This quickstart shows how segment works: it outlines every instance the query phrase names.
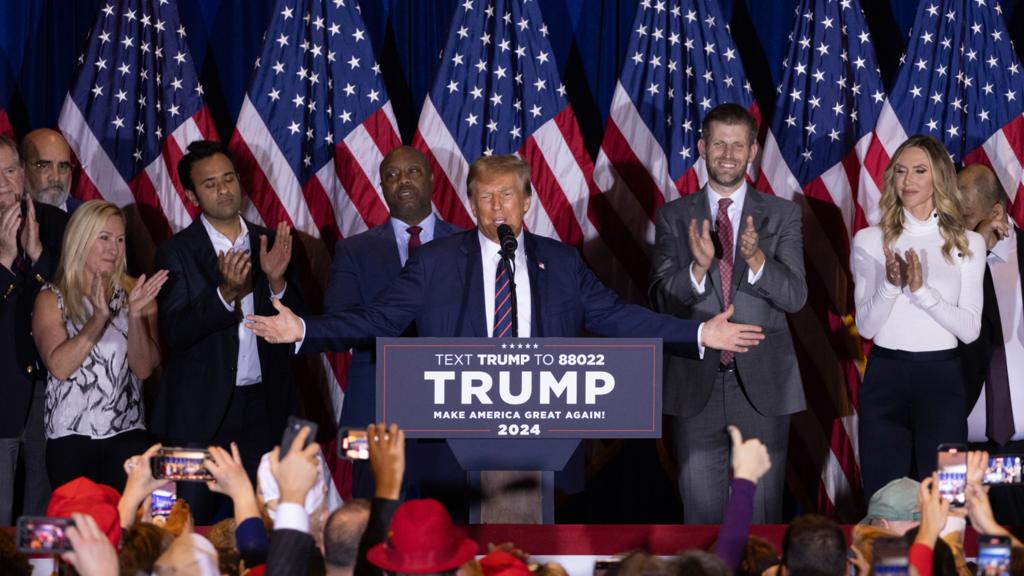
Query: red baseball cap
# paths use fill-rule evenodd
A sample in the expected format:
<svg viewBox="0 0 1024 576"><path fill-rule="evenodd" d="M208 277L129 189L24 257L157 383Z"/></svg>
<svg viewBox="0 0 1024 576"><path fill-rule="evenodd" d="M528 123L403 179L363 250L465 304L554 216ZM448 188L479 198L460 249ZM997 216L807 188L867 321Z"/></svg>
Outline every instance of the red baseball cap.
<svg viewBox="0 0 1024 576"><path fill-rule="evenodd" d="M432 499L408 500L397 509L389 527L389 537L387 541L376 545L368 551L367 560L386 571L416 574L444 572L458 567L474 557L478 548L476 543L458 532L452 522L449 514L440 502Z"/></svg>
<svg viewBox="0 0 1024 576"><path fill-rule="evenodd" d="M115 547L119 545L121 529L119 515L117 507L121 496L113 487L96 483L85 477L79 477L54 490L47 508L47 515L53 517L70 517L72 513L89 514Z"/></svg>

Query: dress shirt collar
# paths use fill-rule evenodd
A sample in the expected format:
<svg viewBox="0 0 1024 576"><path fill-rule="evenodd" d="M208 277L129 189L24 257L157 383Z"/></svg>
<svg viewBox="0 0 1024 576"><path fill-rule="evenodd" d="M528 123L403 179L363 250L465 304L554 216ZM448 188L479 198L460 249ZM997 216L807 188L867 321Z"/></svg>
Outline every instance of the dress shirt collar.
<svg viewBox="0 0 1024 576"><path fill-rule="evenodd" d="M422 243L426 243L434 238L434 232L437 218L432 211L418 225L421 229L420 236ZM395 233L396 239L403 240L407 243L410 235L407 229L411 226L405 222L396 218L392 217L389 220Z"/></svg>
<svg viewBox="0 0 1024 576"><path fill-rule="evenodd" d="M500 245L486 237L478 228L478 237L481 248L482 256L490 262L497 262L500 257ZM524 244L524 233L522 229L517 236L517 246L515 260L517 265L525 263L526 259Z"/></svg>
<svg viewBox="0 0 1024 576"><path fill-rule="evenodd" d="M716 217L718 210L719 200L723 198L730 198L733 202L729 209L730 214L734 214L733 209L742 209L748 189L748 183L744 180L738 189L733 192L730 196L724 196L720 194L709 184L707 187L709 204L712 218Z"/></svg>
<svg viewBox="0 0 1024 576"><path fill-rule="evenodd" d="M214 227L205 216L204 214L200 214L200 219L207 233L215 247L219 244L222 245L235 246L242 245L248 248L248 228L243 218L239 215L240 227L240 232L238 237L233 241L228 238Z"/></svg>
<svg viewBox="0 0 1024 576"><path fill-rule="evenodd" d="M997 242L989 253L988 258L991 262L994 258L1000 262L1007 262L1011 256L1012 251L1016 244L1016 233L1015 228L1011 225L1008 235Z"/></svg>

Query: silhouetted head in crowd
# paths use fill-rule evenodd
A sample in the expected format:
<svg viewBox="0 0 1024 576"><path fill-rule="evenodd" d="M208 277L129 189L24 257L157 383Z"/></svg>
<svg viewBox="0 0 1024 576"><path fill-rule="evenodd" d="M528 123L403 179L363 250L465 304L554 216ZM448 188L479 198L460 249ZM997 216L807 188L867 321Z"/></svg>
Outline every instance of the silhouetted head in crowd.
<svg viewBox="0 0 1024 576"><path fill-rule="evenodd" d="M324 530L323 544L324 548L323 553L328 575L337 575L351 574L358 558L359 542L366 528L370 512L370 502L364 499L355 499L347 502L328 517Z"/></svg>
<svg viewBox="0 0 1024 576"><path fill-rule="evenodd" d="M642 550L638 550L628 554L608 571L607 576L664 576L676 574L676 566L674 561L670 561Z"/></svg>
<svg viewBox="0 0 1024 576"><path fill-rule="evenodd" d="M765 539L755 536L749 536L744 551L740 564L736 572L736 576L761 576L767 569L780 563L779 557L773 545Z"/></svg>
<svg viewBox="0 0 1024 576"><path fill-rule="evenodd" d="M794 519L788 526L783 541L783 552L781 563L783 573L792 576L844 576L846 568L847 548L845 537L841 529L834 521L819 515L807 514Z"/></svg>
<svg viewBox="0 0 1024 576"><path fill-rule="evenodd" d="M15 576L28 576L32 574L32 568L27 555L18 551L16 547L15 535L13 531L0 530L0 574Z"/></svg>
<svg viewBox="0 0 1024 576"><path fill-rule="evenodd" d="M680 554L676 560L676 573L680 576L729 576L731 573L724 561L717 556L707 551L694 549L685 551Z"/></svg>
<svg viewBox="0 0 1024 576"><path fill-rule="evenodd" d="M140 573L147 574L152 572L155 562L166 550L174 539L173 535L163 528L150 523L138 522L122 533L119 557L120 570L122 574L135 574Z"/></svg>
<svg viewBox="0 0 1024 576"><path fill-rule="evenodd" d="M945 541L940 537L934 542L932 559L933 567L932 576L957 576L956 560L953 551ZM919 527L915 527L907 531L902 537L907 541L908 546L912 545L917 536L919 531Z"/></svg>

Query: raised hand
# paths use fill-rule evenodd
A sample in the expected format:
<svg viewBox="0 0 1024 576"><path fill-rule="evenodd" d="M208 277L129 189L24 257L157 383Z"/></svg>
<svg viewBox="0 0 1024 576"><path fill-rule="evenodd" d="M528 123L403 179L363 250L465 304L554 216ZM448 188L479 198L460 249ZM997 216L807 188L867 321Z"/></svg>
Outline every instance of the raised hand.
<svg viewBox="0 0 1024 576"><path fill-rule="evenodd" d="M111 296L110 277L106 275L96 274L93 278L93 282L87 297L93 309L93 316L105 320L110 317L110 311L109 304Z"/></svg>
<svg viewBox="0 0 1024 576"><path fill-rule="evenodd" d="M73 546L73 551L61 554L63 560L74 566L78 574L82 576L110 576L119 574L119 564L117 552L107 537L100 529L91 515L85 514L73 513L74 526L67 529L67 536Z"/></svg>
<svg viewBox="0 0 1024 576"><path fill-rule="evenodd" d="M383 423L378 424L370 424L367 428L367 440L370 463L376 485L375 495L380 498L399 500L405 467L405 441L404 432L398 428L397 424L393 424L389 427Z"/></svg>
<svg viewBox="0 0 1024 576"><path fill-rule="evenodd" d="M924 479L921 483L918 496L918 501L921 519L919 533L915 541L926 545L930 547L934 547L935 542L946 523L950 508L950 503L940 493L937 473L933 473L930 477Z"/></svg>
<svg viewBox="0 0 1024 576"><path fill-rule="evenodd" d="M274 316L266 316L250 315L246 317L245 325L258 336L263 337L268 343L295 343L304 337L304 330L303 325L299 318L292 310L275 298L272 298L272 304L279 313Z"/></svg>
<svg viewBox="0 0 1024 576"><path fill-rule="evenodd" d="M701 331L702 344L706 347L735 352L746 352L749 348L757 345L764 337L761 326L742 324L735 324L728 321L734 313L734 306L730 305L726 310L705 322Z"/></svg>
<svg viewBox="0 0 1024 576"><path fill-rule="evenodd" d="M917 292L924 284L923 273L920 259L915 250L911 248L906 251L906 283L912 292Z"/></svg>
<svg viewBox="0 0 1024 576"><path fill-rule="evenodd" d="M690 252L693 254L694 262L693 272L698 282L702 281L704 275L710 268L714 258L715 252L713 243L710 234L710 221L705 218L699 228L696 219L691 219L688 229L688 236Z"/></svg>
<svg viewBox="0 0 1024 576"><path fill-rule="evenodd" d="M149 279L144 273L139 277L128 296L129 314L132 317L139 317L143 315L147 305L155 299L161 288L168 278L168 270L160 270Z"/></svg>
<svg viewBox="0 0 1024 576"><path fill-rule="evenodd" d="M903 288L907 283L907 264L901 257L887 246L883 246L883 250L885 257L886 280L890 284L899 288Z"/></svg>
<svg viewBox="0 0 1024 576"><path fill-rule="evenodd" d="M131 456L124 463L124 467L127 477L125 487L118 505L118 510L122 527L130 527L135 523L136 513L141 503L149 497L152 492L167 483L167 480L153 478L151 467L151 458L161 449L161 444L156 443L140 455Z"/></svg>
<svg viewBox="0 0 1024 576"><path fill-rule="evenodd" d="M228 302L234 302L251 292L251 260L248 252L237 250L218 253L218 268L224 280L219 288L222 298Z"/></svg>
<svg viewBox="0 0 1024 576"><path fill-rule="evenodd" d="M977 232L982 235L986 242L986 249L991 250L998 241L1006 237L1009 233L1010 225L1005 216L1005 212L1000 211L997 216L980 221L975 230Z"/></svg>
<svg viewBox="0 0 1024 576"><path fill-rule="evenodd" d="M15 203L0 212L0 264L10 269L18 254L18 233L21 223L21 213L19 204Z"/></svg>
<svg viewBox="0 0 1024 576"><path fill-rule="evenodd" d="M267 277L273 293L280 293L285 287L284 275L290 262L292 251L292 238L290 232L290 228L286 222L282 221L277 227L274 245L268 252L267 248L268 240L266 235L260 235L260 266L262 271Z"/></svg>
<svg viewBox="0 0 1024 576"><path fill-rule="evenodd" d="M306 495L315 483L320 465L316 456L320 449L319 443L312 442L304 449L303 445L310 432L310 428L304 426L295 437L290 448L284 457L280 457L281 447L274 448L269 459L272 474L277 482L280 490L280 502L289 502L304 504Z"/></svg>
<svg viewBox="0 0 1024 576"><path fill-rule="evenodd" d="M34 202L26 195L23 200L25 204L25 216L21 230L20 237L21 243L27 254L34 264L40 258L43 249L39 234L39 226L36 217L34 207Z"/></svg>
<svg viewBox="0 0 1024 576"><path fill-rule="evenodd" d="M751 270L759 270L765 259L763 251L759 248L759 236L754 227L753 216L747 215L745 226L739 238L739 254L747 263Z"/></svg>
<svg viewBox="0 0 1024 576"><path fill-rule="evenodd" d="M740 431L736 426L730 425L728 429L732 444L732 468L734 477L748 480L756 484L760 478L770 470L772 465L766 446L759 440L755 438L744 440Z"/></svg>

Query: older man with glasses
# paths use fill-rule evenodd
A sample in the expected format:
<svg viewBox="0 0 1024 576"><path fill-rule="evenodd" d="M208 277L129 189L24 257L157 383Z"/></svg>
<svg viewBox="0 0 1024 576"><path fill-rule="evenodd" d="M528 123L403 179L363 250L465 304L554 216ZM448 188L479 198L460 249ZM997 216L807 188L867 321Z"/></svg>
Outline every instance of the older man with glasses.
<svg viewBox="0 0 1024 576"><path fill-rule="evenodd" d="M70 214L83 202L70 194L73 166L70 147L60 132L51 129L43 128L32 131L23 138L21 145L21 155L25 168L25 189L35 200L61 209Z"/></svg>

